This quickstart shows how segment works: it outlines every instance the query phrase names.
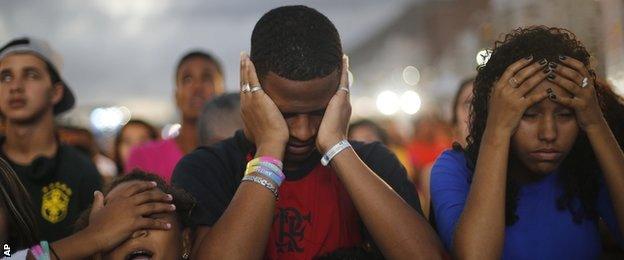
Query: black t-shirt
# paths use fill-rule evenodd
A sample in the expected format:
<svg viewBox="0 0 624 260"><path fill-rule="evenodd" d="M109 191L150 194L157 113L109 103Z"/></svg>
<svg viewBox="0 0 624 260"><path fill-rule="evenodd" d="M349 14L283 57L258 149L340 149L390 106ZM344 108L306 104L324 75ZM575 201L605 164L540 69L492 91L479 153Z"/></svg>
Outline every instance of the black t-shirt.
<svg viewBox="0 0 624 260"><path fill-rule="evenodd" d="M27 190L32 200L41 239L49 241L55 241L72 234L74 229L74 223L83 211L89 207L92 202L94 191L101 189L102 183L100 176L95 166L88 157L70 146L60 145L54 158L38 157L29 165L21 165L13 162L1 151L0 156L8 161L17 174L20 180ZM4 142L3 138L0 143Z"/></svg>
<svg viewBox="0 0 624 260"><path fill-rule="evenodd" d="M296 230L275 231L280 235L274 239L295 238L288 241L276 241L276 246L271 245L270 239L267 251L274 247L280 252L291 250L303 250L297 241L312 240L304 234L307 224L312 225L308 229L315 230L306 233L323 232L318 230L320 225L314 226L315 215L324 214L333 214L348 217L354 216L357 218L345 220L360 225L354 236L366 240L370 239L346 193L330 167L320 166L320 154L316 153L296 171L285 171L287 178L280 188L280 200L277 201L274 226L301 227ZM234 195L240 183L247 163L255 148L244 136L242 131L237 131L233 137L208 147L201 147L183 157L175 168L172 180L173 184L186 190L196 198L203 209L191 215L195 225L212 226L224 212ZM364 144L360 142L351 141L353 148L365 164L394 189L406 202L420 213L421 211L419 201L413 185L407 178L406 171L394 155L383 145L379 143ZM310 210L298 211L290 207L280 209L280 204L294 196L298 196L293 204ZM343 223L339 232L349 232L354 230L349 223ZM344 238L344 234L338 234L344 241L343 246L352 242L352 237ZM328 197L327 192L334 193L339 197ZM303 183L311 179L316 179L310 185ZM338 187L323 187L337 183ZM298 223L283 223L295 219ZM334 217L331 221L344 221ZM322 207L334 207L328 211ZM275 258L271 254L267 253L268 258ZM392 213L388 211L388 217L392 218ZM321 239L320 244L328 241ZM284 192L302 194L286 194ZM333 204L332 200L340 201ZM317 196L319 201L313 201ZM325 176L318 178L314 175ZM315 204L310 206L301 204ZM297 185L291 188L287 187Z"/></svg>

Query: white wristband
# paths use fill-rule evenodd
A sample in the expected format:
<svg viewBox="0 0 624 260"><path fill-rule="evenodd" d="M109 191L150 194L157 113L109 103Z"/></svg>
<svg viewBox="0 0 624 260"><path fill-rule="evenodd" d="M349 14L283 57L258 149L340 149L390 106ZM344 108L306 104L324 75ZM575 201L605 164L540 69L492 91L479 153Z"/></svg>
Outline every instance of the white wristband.
<svg viewBox="0 0 624 260"><path fill-rule="evenodd" d="M342 140L333 146L323 155L321 159L321 163L323 166L327 166L332 159L339 153L345 149L352 146L350 144L347 140Z"/></svg>

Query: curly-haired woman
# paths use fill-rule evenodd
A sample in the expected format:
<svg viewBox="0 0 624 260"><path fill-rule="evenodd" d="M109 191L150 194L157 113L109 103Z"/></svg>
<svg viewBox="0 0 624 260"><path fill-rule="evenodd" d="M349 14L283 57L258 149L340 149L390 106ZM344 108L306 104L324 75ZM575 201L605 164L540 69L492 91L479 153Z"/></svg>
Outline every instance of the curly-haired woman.
<svg viewBox="0 0 624 260"><path fill-rule="evenodd" d="M609 88L597 83L594 72L590 68L590 55L572 33L564 29L540 26L519 29L507 34L503 42L497 42L488 63L479 69L474 85L469 137L467 147L444 152L437 160L432 170L431 189L438 231L447 248L460 259L595 259L600 255L601 247L597 224L600 217L604 220L620 244L624 220L624 158L620 144L624 144L624 104Z"/></svg>

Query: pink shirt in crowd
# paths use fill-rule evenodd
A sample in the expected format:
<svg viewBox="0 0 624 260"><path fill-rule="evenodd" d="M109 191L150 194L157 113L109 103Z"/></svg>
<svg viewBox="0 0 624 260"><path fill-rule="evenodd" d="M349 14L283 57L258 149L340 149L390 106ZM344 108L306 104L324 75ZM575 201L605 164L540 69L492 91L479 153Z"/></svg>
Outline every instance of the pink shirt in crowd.
<svg viewBox="0 0 624 260"><path fill-rule="evenodd" d="M136 168L138 168L147 172L156 174L163 178L168 184L170 182L173 171L177 163L182 157L184 154L177 145L174 138L171 139L149 142L132 150L125 166L125 172L127 173Z"/></svg>

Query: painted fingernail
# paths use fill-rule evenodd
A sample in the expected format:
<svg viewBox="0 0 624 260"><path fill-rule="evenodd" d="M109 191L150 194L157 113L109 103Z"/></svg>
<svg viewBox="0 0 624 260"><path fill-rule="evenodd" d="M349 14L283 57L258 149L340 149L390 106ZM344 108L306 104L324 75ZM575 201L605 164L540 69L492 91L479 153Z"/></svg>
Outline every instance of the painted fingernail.
<svg viewBox="0 0 624 260"><path fill-rule="evenodd" d="M557 98L556 94L552 93L549 93L548 96L548 98L552 100L556 100Z"/></svg>
<svg viewBox="0 0 624 260"><path fill-rule="evenodd" d="M534 58L532 57L534 56L530 55L524 58L527 60L531 60Z"/></svg>
<svg viewBox="0 0 624 260"><path fill-rule="evenodd" d="M538 64L543 65L544 65L548 62L547 59L543 58L545 59L540 60L538 63Z"/></svg>
<svg viewBox="0 0 624 260"><path fill-rule="evenodd" d="M554 80L556 77L556 75L551 73L552 74L550 74L546 77L550 80Z"/></svg>
<svg viewBox="0 0 624 260"><path fill-rule="evenodd" d="M170 207L171 210L175 210L176 208L177 207L173 204L171 204Z"/></svg>
<svg viewBox="0 0 624 260"><path fill-rule="evenodd" d="M173 198L171 194L167 194L166 197L166 199L170 201L174 199Z"/></svg>
<svg viewBox="0 0 624 260"><path fill-rule="evenodd" d="M557 63L551 62L549 62L548 65L549 68L554 69L557 67Z"/></svg>
<svg viewBox="0 0 624 260"><path fill-rule="evenodd" d="M166 223L165 226L168 230L169 229L171 228L171 224L170 223Z"/></svg>
<svg viewBox="0 0 624 260"><path fill-rule="evenodd" d="M547 91L547 93L552 93L553 92L552 88L548 88Z"/></svg>
<svg viewBox="0 0 624 260"><path fill-rule="evenodd" d="M552 71L551 68L547 67L546 67L541 71L545 74L547 74L551 72Z"/></svg>
<svg viewBox="0 0 624 260"><path fill-rule="evenodd" d="M563 61L563 59L564 61L567 57L563 55L559 55L559 59Z"/></svg>
<svg viewBox="0 0 624 260"><path fill-rule="evenodd" d="M150 182L151 186L156 187L157 185L157 183L153 181Z"/></svg>

